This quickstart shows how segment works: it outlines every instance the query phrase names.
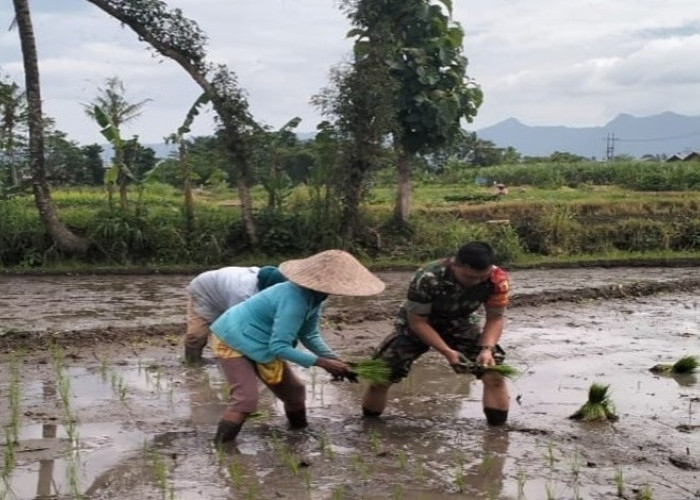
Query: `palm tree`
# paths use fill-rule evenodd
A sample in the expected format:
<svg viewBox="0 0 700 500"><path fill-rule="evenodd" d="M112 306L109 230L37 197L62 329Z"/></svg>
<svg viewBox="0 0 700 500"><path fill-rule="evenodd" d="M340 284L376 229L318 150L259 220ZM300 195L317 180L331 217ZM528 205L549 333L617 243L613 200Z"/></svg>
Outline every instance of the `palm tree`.
<svg viewBox="0 0 700 500"><path fill-rule="evenodd" d="M60 221L56 208L52 201L46 177L44 158L43 117L42 113L38 59L28 0L13 0L16 24L18 29L23 57L27 103L29 138L29 154L33 193L40 217L47 231L59 249L70 254L85 254L88 247L88 240L74 234Z"/></svg>

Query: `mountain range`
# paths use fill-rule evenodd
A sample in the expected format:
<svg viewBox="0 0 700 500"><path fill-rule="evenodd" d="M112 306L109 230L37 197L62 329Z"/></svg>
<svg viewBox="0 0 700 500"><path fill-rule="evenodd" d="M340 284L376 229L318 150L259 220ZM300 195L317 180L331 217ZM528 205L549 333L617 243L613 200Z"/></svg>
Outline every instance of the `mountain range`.
<svg viewBox="0 0 700 500"><path fill-rule="evenodd" d="M491 141L498 147L512 147L524 156L548 156L555 152L566 152L594 159L604 159L609 155L613 156L626 155L639 158L645 155L670 155L700 150L700 116L686 116L671 112L666 113L643 117L636 117L629 114L620 114L607 124L598 127L532 126L524 124L514 117L475 131L479 138ZM155 150L157 158L166 158L177 150L173 145L160 143L143 144ZM103 158L107 163L112 154L110 145L102 145L104 149ZM316 133L301 132L297 135L302 140L312 139Z"/></svg>
<svg viewBox="0 0 700 500"><path fill-rule="evenodd" d="M475 130L479 138L491 141L499 147L512 147L524 156L548 156L556 151L571 153L594 159L604 159L608 156L628 155L639 158L645 155L663 155L670 156L674 154L700 150L700 116L686 116L670 112L644 117L636 117L629 114L620 114L604 126L578 128L562 126L529 126L512 117L495 125Z"/></svg>

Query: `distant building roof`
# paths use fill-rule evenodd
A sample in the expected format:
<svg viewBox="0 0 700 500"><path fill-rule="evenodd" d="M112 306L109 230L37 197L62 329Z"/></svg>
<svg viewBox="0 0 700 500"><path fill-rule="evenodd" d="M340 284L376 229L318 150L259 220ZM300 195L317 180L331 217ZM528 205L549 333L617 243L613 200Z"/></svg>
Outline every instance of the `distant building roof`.
<svg viewBox="0 0 700 500"><path fill-rule="evenodd" d="M691 152L681 153L677 153L671 156L667 160L667 162L686 161L700 161L700 151L693 151Z"/></svg>

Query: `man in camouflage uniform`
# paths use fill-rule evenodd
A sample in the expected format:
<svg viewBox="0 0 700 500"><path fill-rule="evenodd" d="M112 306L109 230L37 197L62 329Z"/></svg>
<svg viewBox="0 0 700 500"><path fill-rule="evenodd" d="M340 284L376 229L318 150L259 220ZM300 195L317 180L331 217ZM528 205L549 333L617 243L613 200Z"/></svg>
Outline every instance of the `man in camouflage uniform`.
<svg viewBox="0 0 700 500"><path fill-rule="evenodd" d="M505 310L508 302L508 275L494 264L494 252L489 244L482 242L471 242L462 246L454 257L430 263L416 272L410 281L407 298L401 306L396 319L394 332L382 341L374 357L383 360L392 368L391 382L396 383L408 375L413 362L432 347L443 355L457 373L468 371L466 359L478 366L489 366L502 363L506 355L497 343L503 331ZM503 425L507 421L509 399L506 382L501 375L491 372L485 372L479 376L484 384L483 397L483 409L489 425ZM363 397L363 414L367 417L378 417L386 407L389 388L388 384L370 386ZM485 322L482 330L476 311L484 304Z"/></svg>

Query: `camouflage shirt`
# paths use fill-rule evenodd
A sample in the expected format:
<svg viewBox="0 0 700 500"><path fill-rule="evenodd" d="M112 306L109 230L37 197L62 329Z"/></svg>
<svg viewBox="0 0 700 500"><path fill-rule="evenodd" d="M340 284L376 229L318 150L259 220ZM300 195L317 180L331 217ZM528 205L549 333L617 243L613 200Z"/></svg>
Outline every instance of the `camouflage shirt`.
<svg viewBox="0 0 700 500"><path fill-rule="evenodd" d="M427 317L430 324L441 334L457 329L464 328L479 322L479 318L475 313L483 303L487 307L505 307L508 303L508 294L509 286L507 273L494 265L487 281L466 288L458 282L451 269L449 259L429 263L417 271L410 280L407 298L400 308L397 320L398 326L407 327L408 313L416 314Z"/></svg>

